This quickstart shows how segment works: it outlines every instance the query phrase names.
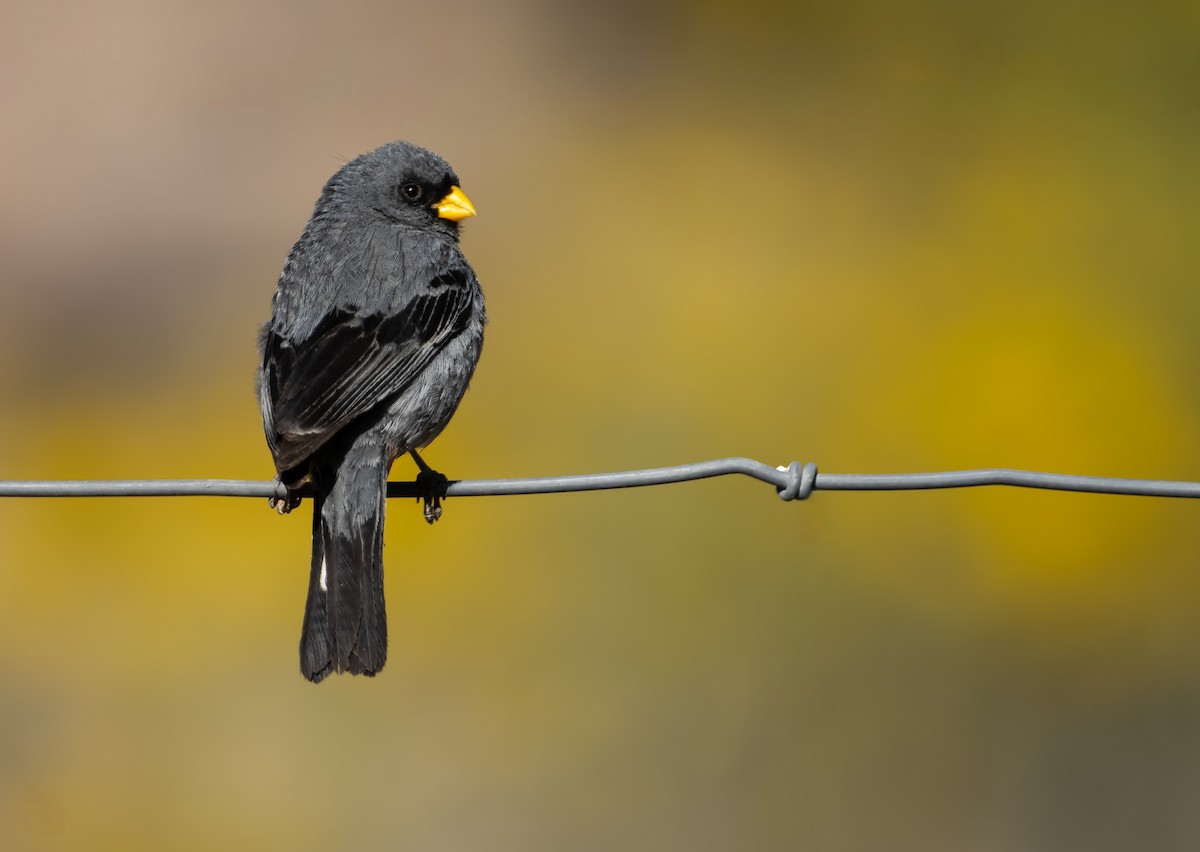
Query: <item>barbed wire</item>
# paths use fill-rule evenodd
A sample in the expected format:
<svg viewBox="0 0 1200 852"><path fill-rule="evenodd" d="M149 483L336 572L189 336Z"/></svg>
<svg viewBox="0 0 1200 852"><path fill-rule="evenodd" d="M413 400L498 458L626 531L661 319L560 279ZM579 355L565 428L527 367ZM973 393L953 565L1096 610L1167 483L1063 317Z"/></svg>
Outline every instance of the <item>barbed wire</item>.
<svg viewBox="0 0 1200 852"><path fill-rule="evenodd" d="M772 485L783 500L806 499L814 491L883 491L944 489L986 486L1008 486L1074 492L1185 498L1200 498L1200 482L1082 476L1000 468L939 472L884 474L855 474L819 473L816 464L795 462L778 468L751 459L734 457L675 466L616 472L564 476L448 481L432 485L415 482L389 482L388 497L454 497L560 493L662 485L729 475L744 475ZM159 497L194 496L283 498L286 491L279 482L217 479L164 480L0 481L0 497Z"/></svg>

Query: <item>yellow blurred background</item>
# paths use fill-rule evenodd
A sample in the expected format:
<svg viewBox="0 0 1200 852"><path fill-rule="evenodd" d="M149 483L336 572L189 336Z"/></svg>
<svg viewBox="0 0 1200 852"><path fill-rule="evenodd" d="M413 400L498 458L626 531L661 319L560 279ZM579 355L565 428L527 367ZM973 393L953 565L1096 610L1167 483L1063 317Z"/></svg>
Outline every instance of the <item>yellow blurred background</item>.
<svg viewBox="0 0 1200 852"><path fill-rule="evenodd" d="M1200 7L1194 3L702 2L397 2L13 3L0 8L0 479L270 477L253 390L256 326L266 319L276 276L324 181L345 159L399 137L443 153L481 213L464 230L464 248L485 285L491 319L482 365L458 417L425 457L454 479L622 470L742 454L769 462L816 461L825 472L892 472L1004 466L1098 475L1200 480L1200 239ZM379 678L304 682L296 661L309 551L308 507L282 520L256 499L0 500L0 836L6 849L924 849L1192 849L1200 846L1200 528L1191 502L992 489L937 493L823 494L785 505L765 485L729 479L627 492L449 500L445 519L429 529L415 504L392 501L386 551L391 657Z"/></svg>

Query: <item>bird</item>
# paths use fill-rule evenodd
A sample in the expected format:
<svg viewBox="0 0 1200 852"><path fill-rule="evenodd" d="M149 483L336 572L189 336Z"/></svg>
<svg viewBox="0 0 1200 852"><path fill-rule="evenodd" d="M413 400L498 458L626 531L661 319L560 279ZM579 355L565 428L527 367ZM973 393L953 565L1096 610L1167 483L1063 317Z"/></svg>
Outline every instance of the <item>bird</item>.
<svg viewBox="0 0 1200 852"><path fill-rule="evenodd" d="M387 661L387 632L383 579L383 540L387 479L394 460L410 453L422 471L417 480L427 485L425 518L432 523L442 511L432 485L447 480L425 464L418 453L442 432L461 402L480 357L487 318L481 284L460 248L460 222L477 214L455 173L441 156L406 141L394 141L347 162L326 182L303 232L288 254L272 300L272 318L260 329L257 387L265 437L286 496L271 501L282 515L297 507L304 492L313 494L312 559L300 644L300 672L315 684L333 672L375 676Z"/></svg>

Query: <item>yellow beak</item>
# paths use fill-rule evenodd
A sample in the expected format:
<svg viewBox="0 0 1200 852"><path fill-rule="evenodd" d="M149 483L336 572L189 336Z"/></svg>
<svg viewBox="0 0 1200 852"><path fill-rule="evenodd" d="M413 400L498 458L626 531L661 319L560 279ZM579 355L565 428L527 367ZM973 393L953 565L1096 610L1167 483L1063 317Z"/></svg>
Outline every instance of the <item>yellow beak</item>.
<svg viewBox="0 0 1200 852"><path fill-rule="evenodd" d="M440 218L445 218L456 222L476 215L476 210L471 202L458 186L453 186L448 194L434 206Z"/></svg>

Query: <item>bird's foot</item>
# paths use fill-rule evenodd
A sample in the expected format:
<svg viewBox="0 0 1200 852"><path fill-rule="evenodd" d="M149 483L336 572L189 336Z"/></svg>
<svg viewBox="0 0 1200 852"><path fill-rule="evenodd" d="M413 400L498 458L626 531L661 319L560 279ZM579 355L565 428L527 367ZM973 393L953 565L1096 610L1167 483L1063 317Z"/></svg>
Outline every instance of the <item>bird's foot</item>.
<svg viewBox="0 0 1200 852"><path fill-rule="evenodd" d="M445 475L433 469L414 451L409 451L420 470L416 477L415 482L420 493L418 499L423 500L423 512L425 520L430 524L435 523L441 516L443 511L441 501L449 480Z"/></svg>
<svg viewBox="0 0 1200 852"><path fill-rule="evenodd" d="M443 511L441 503L442 495L449 480L442 474L436 471L430 470L418 473L415 480L420 493L419 499L423 501L423 515L428 524L432 524L440 518Z"/></svg>
<svg viewBox="0 0 1200 852"><path fill-rule="evenodd" d="M288 489L283 496L277 494L269 498L268 502L271 508L275 509L278 514L283 515L287 514L300 505L302 499L298 493Z"/></svg>

